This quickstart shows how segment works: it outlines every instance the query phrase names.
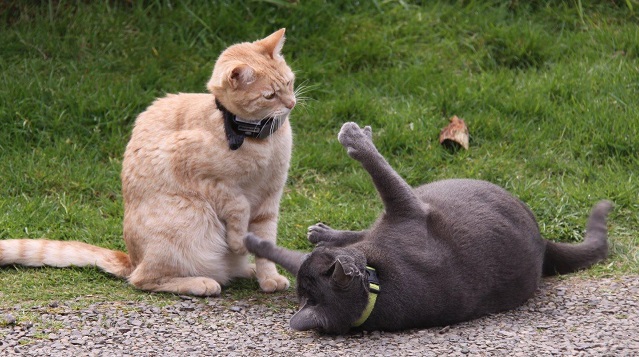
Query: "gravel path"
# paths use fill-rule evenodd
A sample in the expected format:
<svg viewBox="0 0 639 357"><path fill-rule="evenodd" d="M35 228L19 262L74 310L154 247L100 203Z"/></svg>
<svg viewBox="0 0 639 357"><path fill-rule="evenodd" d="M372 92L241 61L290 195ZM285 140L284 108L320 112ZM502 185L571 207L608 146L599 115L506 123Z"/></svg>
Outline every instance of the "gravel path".
<svg viewBox="0 0 639 357"><path fill-rule="evenodd" d="M295 298L292 290L284 294L260 297L261 304L254 299L233 302L228 299L193 299L186 297L170 305L160 306L136 302L118 302L98 303L78 308L78 301L52 303L42 307L0 309L0 356L207 356L212 355L235 356L353 356L357 355L448 356L639 356L639 275L613 278L589 279L578 277L546 279L535 297L519 309L448 327L406 331L399 333L360 333L343 336L322 336L312 332L296 332L289 329L288 320L295 310ZM36 323L17 319L13 316L38 316Z"/></svg>

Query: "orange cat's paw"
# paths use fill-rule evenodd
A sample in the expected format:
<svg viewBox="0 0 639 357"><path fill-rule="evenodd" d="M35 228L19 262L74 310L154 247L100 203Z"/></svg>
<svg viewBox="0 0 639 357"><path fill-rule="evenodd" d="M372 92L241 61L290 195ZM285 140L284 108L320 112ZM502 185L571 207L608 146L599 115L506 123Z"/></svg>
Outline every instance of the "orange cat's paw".
<svg viewBox="0 0 639 357"><path fill-rule="evenodd" d="M221 294L221 288L220 284L216 281L212 279L203 277L189 279L186 293L190 295L199 296L217 296Z"/></svg>
<svg viewBox="0 0 639 357"><path fill-rule="evenodd" d="M287 289L290 285L288 279L283 276L277 274L275 275L271 275L259 281L260 287L264 292L269 292L282 291Z"/></svg>

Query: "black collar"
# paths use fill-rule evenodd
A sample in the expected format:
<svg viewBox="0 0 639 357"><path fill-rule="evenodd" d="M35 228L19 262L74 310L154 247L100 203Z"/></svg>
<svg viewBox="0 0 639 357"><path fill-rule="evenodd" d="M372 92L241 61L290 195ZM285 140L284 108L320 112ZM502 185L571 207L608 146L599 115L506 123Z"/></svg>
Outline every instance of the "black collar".
<svg viewBox="0 0 639 357"><path fill-rule="evenodd" d="M239 149L243 142L245 137L247 137L263 139L274 133L281 126L285 119L284 116L275 118L275 117L266 118L256 123L248 122L238 119L236 115L232 113L221 104L216 97L215 101L217 108L223 113L225 131L230 149L235 150Z"/></svg>

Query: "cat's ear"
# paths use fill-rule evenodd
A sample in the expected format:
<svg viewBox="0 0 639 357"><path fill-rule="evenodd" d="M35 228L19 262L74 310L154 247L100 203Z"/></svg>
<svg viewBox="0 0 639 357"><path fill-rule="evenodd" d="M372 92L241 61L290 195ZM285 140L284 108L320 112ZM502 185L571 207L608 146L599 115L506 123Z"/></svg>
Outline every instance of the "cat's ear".
<svg viewBox="0 0 639 357"><path fill-rule="evenodd" d="M219 71L214 71L212 77L206 87L212 92L216 89L221 89L227 86L227 85L233 89L236 89L249 84L256 80L255 70L250 66L241 62L235 62L226 64L219 69Z"/></svg>
<svg viewBox="0 0 639 357"><path fill-rule="evenodd" d="M332 282L339 288L346 288L351 282L355 276L359 276L360 274L359 270L355 264L352 258L347 256L338 256L332 267L333 271L331 277Z"/></svg>
<svg viewBox="0 0 639 357"><path fill-rule="evenodd" d="M285 28L282 28L262 40L256 41L265 48L266 52L270 55L270 57L274 59L280 57L280 53L285 41Z"/></svg>
<svg viewBox="0 0 639 357"><path fill-rule="evenodd" d="M295 330L299 331L303 331L315 329L322 327L319 320L317 313L312 306L304 305L300 310L291 317L290 322L290 327Z"/></svg>
<svg viewBox="0 0 639 357"><path fill-rule="evenodd" d="M244 64L239 64L229 71L227 77L227 81L232 88L236 89L240 87L245 86L255 81L255 72L251 66Z"/></svg>

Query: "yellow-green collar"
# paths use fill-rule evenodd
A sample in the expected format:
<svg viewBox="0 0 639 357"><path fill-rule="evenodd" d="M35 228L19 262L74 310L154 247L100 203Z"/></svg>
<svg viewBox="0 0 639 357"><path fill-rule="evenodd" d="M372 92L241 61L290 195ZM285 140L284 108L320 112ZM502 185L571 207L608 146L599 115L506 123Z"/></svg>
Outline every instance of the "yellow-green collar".
<svg viewBox="0 0 639 357"><path fill-rule="evenodd" d="M353 323L351 327L358 327L362 325L368 318L372 312L374 308L376 302L377 296L381 290L379 280L375 269L367 265L366 269L368 277L369 289L368 299L368 303L360 318Z"/></svg>

